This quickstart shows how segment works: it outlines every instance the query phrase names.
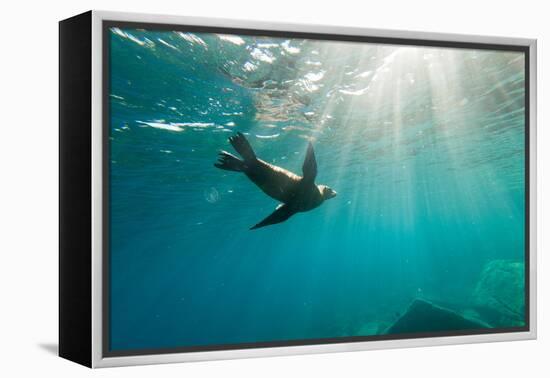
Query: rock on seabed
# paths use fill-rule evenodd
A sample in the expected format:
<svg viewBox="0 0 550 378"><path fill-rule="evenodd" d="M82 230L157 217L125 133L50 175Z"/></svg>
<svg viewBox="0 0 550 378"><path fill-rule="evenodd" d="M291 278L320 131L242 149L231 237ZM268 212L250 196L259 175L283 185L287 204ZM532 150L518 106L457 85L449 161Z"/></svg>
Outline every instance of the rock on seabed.
<svg viewBox="0 0 550 378"><path fill-rule="evenodd" d="M510 260L493 260L486 264L482 272L479 280L473 292L473 301L476 311L495 327L506 327L523 326L525 323L525 266L523 262Z"/></svg>
<svg viewBox="0 0 550 378"><path fill-rule="evenodd" d="M404 314L386 331L386 334L415 333L450 331L472 330L488 328L488 325L476 320L469 319L454 311L441 307L422 299L415 299Z"/></svg>

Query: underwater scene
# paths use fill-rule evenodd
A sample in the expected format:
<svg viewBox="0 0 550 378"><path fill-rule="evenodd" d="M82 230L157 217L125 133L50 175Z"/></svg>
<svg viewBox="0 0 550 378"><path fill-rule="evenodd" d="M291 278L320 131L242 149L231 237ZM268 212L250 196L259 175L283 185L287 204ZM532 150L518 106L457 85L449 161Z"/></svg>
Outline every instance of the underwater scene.
<svg viewBox="0 0 550 378"><path fill-rule="evenodd" d="M520 51L400 45L262 36L115 28L108 29L109 119L109 350L114 352L263 344L361 340L507 331L525 328L525 224L526 220L525 163L525 55Z"/></svg>

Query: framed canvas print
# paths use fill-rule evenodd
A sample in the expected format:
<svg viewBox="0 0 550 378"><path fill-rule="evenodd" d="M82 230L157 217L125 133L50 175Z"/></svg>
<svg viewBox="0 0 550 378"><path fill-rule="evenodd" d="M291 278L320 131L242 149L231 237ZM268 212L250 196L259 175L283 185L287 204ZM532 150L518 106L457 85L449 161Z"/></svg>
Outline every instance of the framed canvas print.
<svg viewBox="0 0 550 378"><path fill-rule="evenodd" d="M536 41L527 39L456 35L91 11L60 22L60 355L87 366L97 367L525 339L536 338L535 189Z"/></svg>

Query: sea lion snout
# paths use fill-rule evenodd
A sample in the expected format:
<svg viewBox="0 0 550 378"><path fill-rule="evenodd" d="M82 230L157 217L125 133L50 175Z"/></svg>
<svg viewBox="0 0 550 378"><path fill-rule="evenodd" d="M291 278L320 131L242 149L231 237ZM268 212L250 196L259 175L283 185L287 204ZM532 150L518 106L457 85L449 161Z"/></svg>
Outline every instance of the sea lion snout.
<svg viewBox="0 0 550 378"><path fill-rule="evenodd" d="M320 185L321 189L322 196L324 200L330 199L335 197L337 196L337 192L331 188L329 187L324 185Z"/></svg>

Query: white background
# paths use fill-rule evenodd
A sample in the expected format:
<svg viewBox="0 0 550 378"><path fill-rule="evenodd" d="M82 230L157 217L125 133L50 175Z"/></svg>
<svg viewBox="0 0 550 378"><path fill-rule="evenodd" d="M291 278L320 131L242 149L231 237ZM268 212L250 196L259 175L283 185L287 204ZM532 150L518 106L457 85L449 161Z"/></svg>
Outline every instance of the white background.
<svg viewBox="0 0 550 378"><path fill-rule="evenodd" d="M549 133L545 126L548 120L550 66L545 42L549 41L550 22L544 1L492 1L362 0L358 1L284 0L166 1L162 0L92 1L35 1L12 0L3 2L0 41L1 108L0 158L1 178L0 212L2 225L0 233L0 377L29 376L81 377L94 375L100 377L126 376L131 377L259 377L307 376L436 377L548 377L550 372L550 326L548 322L548 271L544 255L548 240L542 229L546 228L541 214L548 208L544 189L548 189ZM538 144L539 183L538 249L539 263L539 340L517 342L286 357L110 369L92 371L56 357L57 323L58 167L57 95L58 87L58 30L57 21L93 8L97 9L307 23L314 23L377 28L526 37L539 39Z"/></svg>

